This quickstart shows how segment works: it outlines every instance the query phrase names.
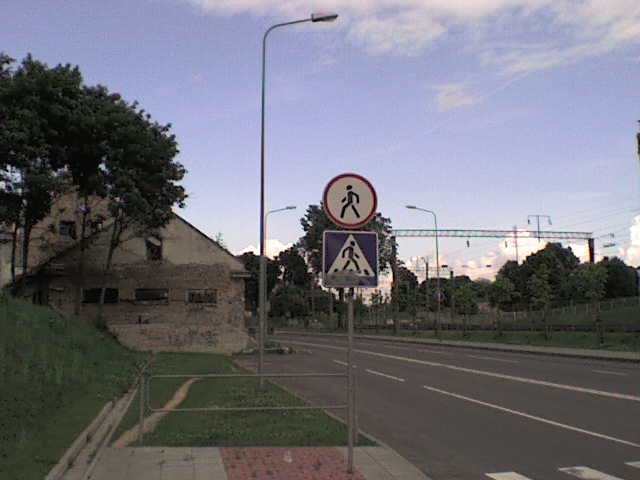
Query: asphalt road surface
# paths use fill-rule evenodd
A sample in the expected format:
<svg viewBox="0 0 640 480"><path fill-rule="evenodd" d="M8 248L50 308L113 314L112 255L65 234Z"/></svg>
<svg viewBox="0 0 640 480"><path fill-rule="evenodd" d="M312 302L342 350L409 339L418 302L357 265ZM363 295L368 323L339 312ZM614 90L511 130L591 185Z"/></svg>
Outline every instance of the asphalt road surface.
<svg viewBox="0 0 640 480"><path fill-rule="evenodd" d="M640 480L640 364L602 361L424 345L411 345L367 339L354 341L354 361L357 378L357 406L359 427L389 445L435 480L464 480L492 478L498 480L569 480L577 478L597 480ZM277 340L296 349L294 355L266 355L266 372L344 372L346 359L346 337L276 335ZM288 385L311 401L333 404L346 401L346 386L344 378L286 380Z"/></svg>

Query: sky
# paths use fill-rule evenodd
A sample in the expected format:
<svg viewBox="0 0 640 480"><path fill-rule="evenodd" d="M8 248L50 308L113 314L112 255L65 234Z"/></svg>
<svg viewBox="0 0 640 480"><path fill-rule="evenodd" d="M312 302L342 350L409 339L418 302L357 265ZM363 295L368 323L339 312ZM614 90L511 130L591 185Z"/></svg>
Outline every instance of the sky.
<svg viewBox="0 0 640 480"><path fill-rule="evenodd" d="M367 178L377 190L379 211L397 228L434 228L431 215L404 208L409 204L435 211L441 229L519 229L519 260L545 245L526 232L528 215L544 213L541 229L594 232L597 257L617 255L640 267L640 168L635 137L640 117L640 2L633 0L364 0L358 2L283 0L125 0L93 1L1 0L3 26L0 32L0 50L19 60L28 53L51 66L64 62L79 66L88 85L102 84L131 102L135 100L160 123L171 123L180 145L178 160L189 170L183 183L189 195L186 209L178 212L210 236L220 235L233 253L255 249L259 238L260 105L261 42L265 30L275 23L307 18L311 12L336 12L341 16L333 23L304 23L277 29L269 34L266 67L266 203L269 210L295 204L296 208L268 216L268 252L273 253L297 241L303 233L299 222L309 204L319 204L325 184L338 173L355 172ZM440 243L440 263L449 265L458 274L491 277L505 261L516 257L513 239L442 239ZM400 238L398 255L423 278L425 257L435 266L433 238ZM586 242L572 244L573 251L586 261Z"/></svg>

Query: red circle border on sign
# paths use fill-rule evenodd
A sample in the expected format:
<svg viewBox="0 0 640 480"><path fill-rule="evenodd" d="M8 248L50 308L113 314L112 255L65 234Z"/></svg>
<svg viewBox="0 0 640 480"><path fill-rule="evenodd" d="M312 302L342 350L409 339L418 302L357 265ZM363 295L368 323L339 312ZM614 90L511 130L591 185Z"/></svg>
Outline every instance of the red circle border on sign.
<svg viewBox="0 0 640 480"><path fill-rule="evenodd" d="M323 195L323 210L332 222L341 227L349 229L354 229L359 228L365 225L376 215L377 205L377 194L373 186L367 179L360 175L353 173L345 173L337 176L330 180L324 190ZM334 183L345 177L354 177L360 180L366 184L372 193L373 199L373 207L371 213L364 219L356 224L346 224L333 216L327 207L327 196L329 190Z"/></svg>

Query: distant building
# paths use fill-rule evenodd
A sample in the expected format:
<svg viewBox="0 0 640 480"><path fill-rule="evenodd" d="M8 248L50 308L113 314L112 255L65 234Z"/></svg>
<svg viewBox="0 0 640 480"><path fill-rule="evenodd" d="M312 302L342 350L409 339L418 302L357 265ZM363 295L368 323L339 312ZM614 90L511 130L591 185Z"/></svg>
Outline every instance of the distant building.
<svg viewBox="0 0 640 480"><path fill-rule="evenodd" d="M34 230L24 285L19 292L21 296L70 314L77 310L89 319L98 317L101 289L105 287L102 315L106 323L124 345L144 350L197 351L232 353L246 348L249 340L244 324L244 280L248 275L242 263L224 248L178 215L174 215L166 226L153 234L141 234L132 229L123 233L124 242L115 250L111 268L105 274L104 267L107 256L110 234L108 213L99 201L93 202L90 226L91 234L83 255L79 246L81 212L72 194L56 202L49 217L38 224ZM4 250L11 245L5 243L0 247Z"/></svg>

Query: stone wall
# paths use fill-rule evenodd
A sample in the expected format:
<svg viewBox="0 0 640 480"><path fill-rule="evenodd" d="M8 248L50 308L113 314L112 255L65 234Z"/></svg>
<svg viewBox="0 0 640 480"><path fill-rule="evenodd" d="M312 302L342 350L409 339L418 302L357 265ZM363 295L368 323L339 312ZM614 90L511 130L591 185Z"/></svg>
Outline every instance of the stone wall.
<svg viewBox="0 0 640 480"><path fill-rule="evenodd" d="M229 354L236 353L253 346L254 342L248 336L244 328L231 328L227 325L223 328L214 326L180 324L182 325L169 324L129 325L119 324L108 326L121 343L133 349L145 351L200 352Z"/></svg>

